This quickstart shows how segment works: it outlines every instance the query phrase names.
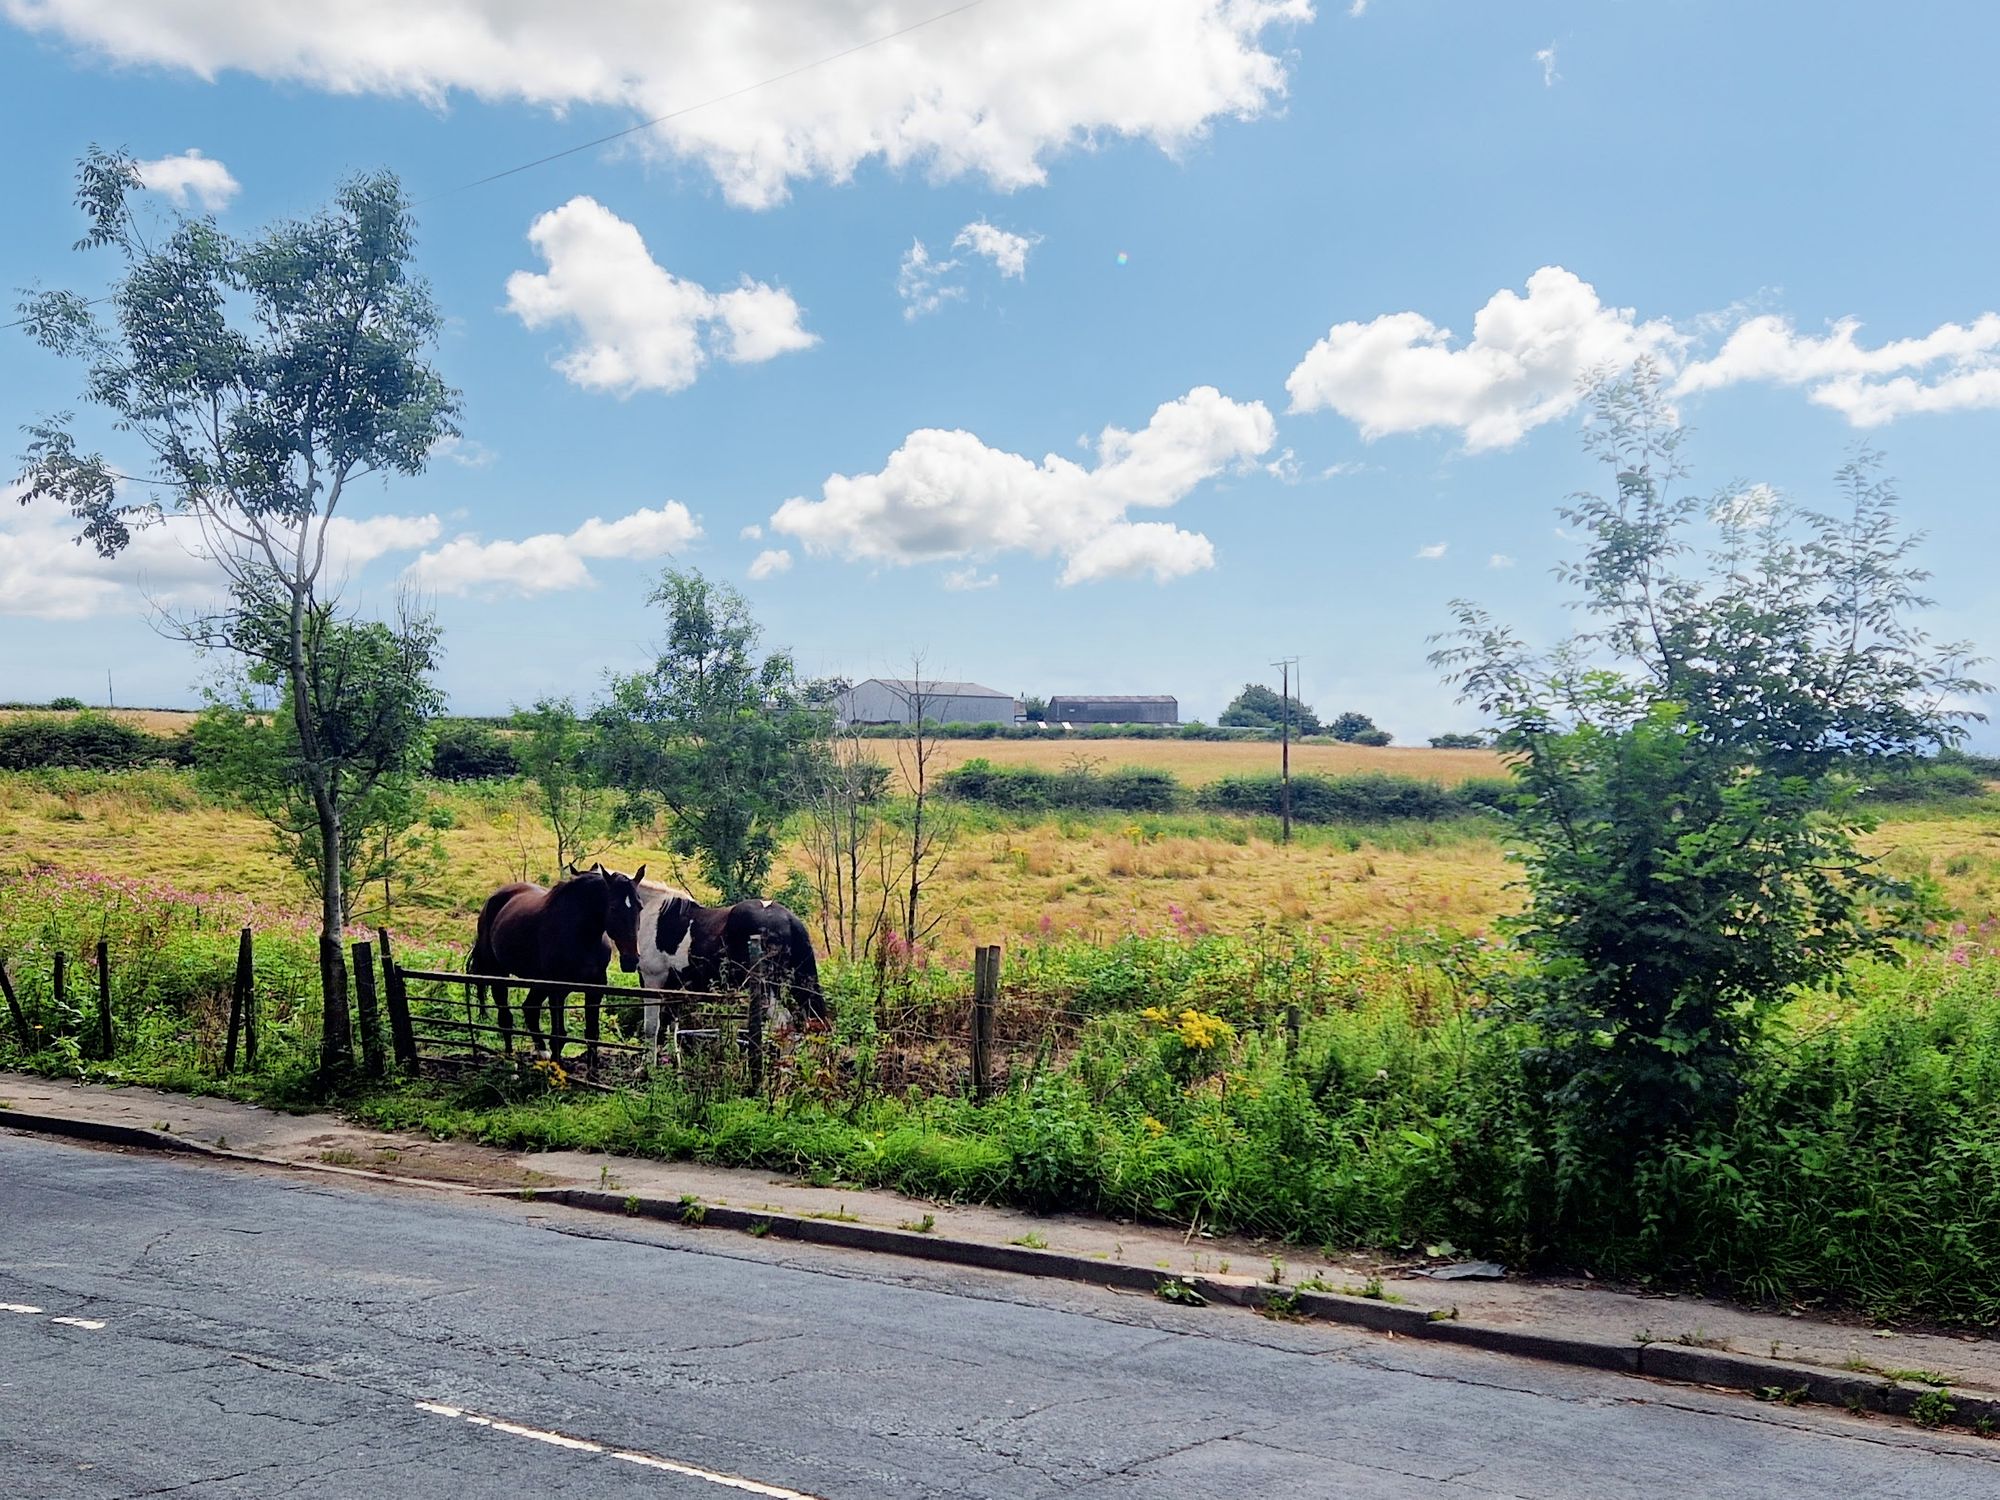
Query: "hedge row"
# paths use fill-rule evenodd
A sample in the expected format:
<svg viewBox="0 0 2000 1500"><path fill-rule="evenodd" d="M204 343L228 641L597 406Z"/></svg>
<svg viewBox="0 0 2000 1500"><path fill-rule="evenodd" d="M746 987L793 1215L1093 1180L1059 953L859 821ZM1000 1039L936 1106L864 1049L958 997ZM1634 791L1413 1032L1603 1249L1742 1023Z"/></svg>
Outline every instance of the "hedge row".
<svg viewBox="0 0 2000 1500"><path fill-rule="evenodd" d="M1161 812L1187 809L1278 816L1284 804L1283 780L1277 775L1229 776L1198 788L1189 788L1170 772L1135 766L1100 772L1082 768L1060 771L1000 765L974 758L940 778L947 796L1007 811L1086 810ZM1291 802L1294 819L1308 823L1361 822L1444 818L1498 805L1512 786L1506 779L1472 781L1450 789L1433 782L1378 773L1344 777L1307 774L1291 778Z"/></svg>
<svg viewBox="0 0 2000 1500"><path fill-rule="evenodd" d="M930 725L930 732L945 740L1079 740L1276 741L1277 730L1218 726L1196 723L1170 725L1148 724L1090 724L1068 729L1030 724L979 722ZM871 724L851 726L853 734L866 739L900 739L909 736L908 724Z"/></svg>
<svg viewBox="0 0 2000 1500"><path fill-rule="evenodd" d="M191 765L193 748L188 736L158 736L95 712L58 717L37 715L0 721L0 770L18 771L51 768L102 770L125 770L154 764Z"/></svg>

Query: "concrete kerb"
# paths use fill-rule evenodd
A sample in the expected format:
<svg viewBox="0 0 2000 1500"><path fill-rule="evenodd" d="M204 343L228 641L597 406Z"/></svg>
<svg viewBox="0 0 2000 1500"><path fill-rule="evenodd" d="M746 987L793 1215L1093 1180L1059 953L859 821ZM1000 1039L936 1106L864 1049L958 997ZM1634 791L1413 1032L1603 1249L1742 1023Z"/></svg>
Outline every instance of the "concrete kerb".
<svg viewBox="0 0 2000 1500"><path fill-rule="evenodd" d="M65 1136L100 1144L201 1155L218 1154L200 1143L183 1140L165 1131L72 1117L47 1115L0 1107L0 1127L36 1133Z"/></svg>
<svg viewBox="0 0 2000 1500"><path fill-rule="evenodd" d="M1988 1431L2000 1426L2000 1402L1870 1371L1842 1370L1671 1342L1614 1341L1462 1321L1453 1307L1423 1308L1410 1303L1320 1290L1290 1289L1245 1277L1197 1274L1176 1278L1159 1270L1039 1247L958 1239L913 1229L894 1229L842 1219L570 1187L486 1188L227 1150L143 1127L0 1108L0 1127L144 1150L168 1152L493 1197L553 1203L585 1210L958 1265L1012 1274L1089 1283L1153 1296L1174 1279L1205 1301L1406 1337L1428 1339L1558 1364L1599 1369L1672 1383L1734 1390L1789 1404L1809 1402Z"/></svg>
<svg viewBox="0 0 2000 1500"><path fill-rule="evenodd" d="M1864 1372L1843 1371L1665 1342L1611 1341L1462 1321L1450 1306L1432 1308L1334 1292L1287 1288L1247 1278L1200 1274L1174 1278L1158 1270L1053 1250L955 1239L927 1232L886 1228L843 1220L586 1189L478 1190L614 1214L750 1233L764 1237L906 1256L1015 1274L1098 1284L1153 1295L1175 1278L1206 1301L1385 1333L1474 1347L1512 1356L1645 1377L1671 1383L1730 1389L1789 1404L1805 1401L1907 1417L1915 1415L1980 1429L2000 1423L2000 1401L1943 1392L1951 1411L1919 1409L1918 1402L1941 1395L1937 1388Z"/></svg>

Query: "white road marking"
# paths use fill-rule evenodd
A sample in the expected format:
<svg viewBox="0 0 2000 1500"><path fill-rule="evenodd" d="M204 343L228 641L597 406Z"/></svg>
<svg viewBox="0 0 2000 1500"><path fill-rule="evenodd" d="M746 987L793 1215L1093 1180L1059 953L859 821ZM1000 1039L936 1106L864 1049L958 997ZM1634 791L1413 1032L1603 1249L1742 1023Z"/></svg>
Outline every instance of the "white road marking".
<svg viewBox="0 0 2000 1500"><path fill-rule="evenodd" d="M67 1325L89 1330L102 1330L106 1325L105 1321L69 1316L54 1316L50 1321L54 1323Z"/></svg>
<svg viewBox="0 0 2000 1500"><path fill-rule="evenodd" d="M808 1493L707 1469L639 1451L611 1449L600 1443L548 1430L537 1429L437 1402L415 1401L416 1410L575 1451L607 1457L649 1469L692 1478L772 1500L820 1500Z"/></svg>
<svg viewBox="0 0 2000 1500"><path fill-rule="evenodd" d="M35 1306L25 1304L7 1303L0 1303L0 1313L8 1313L24 1315L40 1315L43 1310Z"/></svg>

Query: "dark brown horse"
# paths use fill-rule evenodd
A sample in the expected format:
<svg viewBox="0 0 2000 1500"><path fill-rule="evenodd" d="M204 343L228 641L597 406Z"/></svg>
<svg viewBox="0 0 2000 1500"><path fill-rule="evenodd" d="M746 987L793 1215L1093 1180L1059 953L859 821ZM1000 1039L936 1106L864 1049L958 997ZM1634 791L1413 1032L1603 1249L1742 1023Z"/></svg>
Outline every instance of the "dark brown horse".
<svg viewBox="0 0 2000 1500"><path fill-rule="evenodd" d="M645 875L644 865L633 877L606 870L601 864L546 889L534 884L513 884L496 891L483 905L466 972L485 975L510 975L528 982L524 1013L537 1056L548 1055L559 1061L566 1041L564 1003L576 984L603 985L614 948L625 972L638 969L637 931L642 900L636 882ZM493 984L502 1029L511 1039L512 1023L506 984ZM598 1036L599 996L585 994L586 1040ZM539 1023L544 1000L555 1002L551 1021L552 1049L545 1043Z"/></svg>

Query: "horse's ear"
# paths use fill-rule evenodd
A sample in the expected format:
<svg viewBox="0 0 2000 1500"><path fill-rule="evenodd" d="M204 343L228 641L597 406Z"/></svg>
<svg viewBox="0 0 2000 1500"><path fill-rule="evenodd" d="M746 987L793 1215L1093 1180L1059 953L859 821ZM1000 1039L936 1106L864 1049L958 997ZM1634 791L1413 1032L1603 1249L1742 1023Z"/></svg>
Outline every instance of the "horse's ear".
<svg viewBox="0 0 2000 1500"><path fill-rule="evenodd" d="M643 880L646 873L646 865L642 864L631 877L635 884Z"/></svg>
<svg viewBox="0 0 2000 1500"><path fill-rule="evenodd" d="M594 862L591 873L601 875L606 873L604 868L600 862Z"/></svg>

